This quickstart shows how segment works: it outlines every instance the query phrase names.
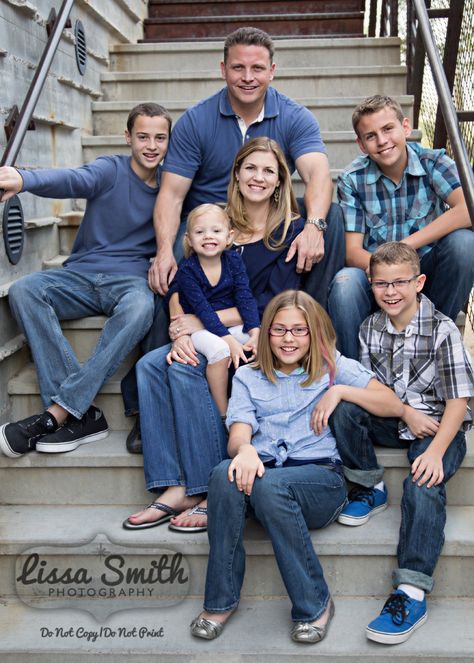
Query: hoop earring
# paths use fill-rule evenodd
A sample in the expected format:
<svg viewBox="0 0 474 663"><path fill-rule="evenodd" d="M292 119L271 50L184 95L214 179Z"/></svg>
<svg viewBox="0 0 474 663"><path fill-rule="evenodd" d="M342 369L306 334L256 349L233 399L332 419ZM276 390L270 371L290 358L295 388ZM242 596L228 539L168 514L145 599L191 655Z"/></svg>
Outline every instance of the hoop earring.
<svg viewBox="0 0 474 663"><path fill-rule="evenodd" d="M280 200L280 188L279 186L275 188L274 193L273 195L275 204L278 205Z"/></svg>

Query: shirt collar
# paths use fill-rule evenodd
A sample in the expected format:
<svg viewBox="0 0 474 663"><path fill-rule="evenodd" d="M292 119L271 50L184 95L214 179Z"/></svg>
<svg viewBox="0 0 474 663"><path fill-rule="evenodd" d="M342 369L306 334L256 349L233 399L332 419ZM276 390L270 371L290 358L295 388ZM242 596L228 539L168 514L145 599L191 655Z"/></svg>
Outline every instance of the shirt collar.
<svg viewBox="0 0 474 663"><path fill-rule="evenodd" d="M278 377L287 378L288 378L292 376L299 376L305 374L305 372L304 368L300 366L292 371L289 375L275 368L275 372Z"/></svg>
<svg viewBox="0 0 474 663"><path fill-rule="evenodd" d="M269 87L266 92L263 110L263 116L261 112L258 119L260 121L266 118L272 118L279 115L276 95L276 91L271 87ZM235 117L236 114L232 107L229 99L227 87L222 89L219 104L219 110L222 115L226 116Z"/></svg>
<svg viewBox="0 0 474 663"><path fill-rule="evenodd" d="M420 304L415 315L402 333L408 337L412 335L431 336L433 332L433 324L434 306L430 300L424 295L420 293ZM375 316L373 328L380 332L387 332L393 335L401 334L394 327L391 322L388 315L383 311L379 311Z"/></svg>
<svg viewBox="0 0 474 663"><path fill-rule="evenodd" d="M420 161L418 154L414 148L407 143L406 147L407 151L408 161L404 173L413 176L422 176L426 174ZM367 184L374 184L378 179L384 175L384 174L375 162L367 156L368 162L366 180Z"/></svg>

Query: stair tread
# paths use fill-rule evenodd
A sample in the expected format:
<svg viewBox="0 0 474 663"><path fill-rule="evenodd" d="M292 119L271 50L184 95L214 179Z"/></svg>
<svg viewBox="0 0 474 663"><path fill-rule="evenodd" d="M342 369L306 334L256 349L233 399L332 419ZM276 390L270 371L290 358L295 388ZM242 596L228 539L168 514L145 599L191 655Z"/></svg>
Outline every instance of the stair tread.
<svg viewBox="0 0 474 663"><path fill-rule="evenodd" d="M316 655L324 661L339 660L349 663L362 660L383 663L392 657L401 663L417 660L441 661L472 660L472 635L469 626L474 620L474 599L429 599L427 623L409 640L396 648L384 647L365 639L366 624L377 615L383 604L380 599L335 597L336 612L326 639L311 650L291 641L288 634L291 627L288 599L263 600L243 599L223 635L213 643L191 637L188 625L202 609L202 598L186 599L177 605L169 607L157 605L156 609L122 611L111 616L105 625L116 632L116 637L100 637L94 643L78 636L80 628L89 631L98 631L102 625L87 613L76 609L42 610L28 608L16 599L9 600L0 606L0 652L4 657L9 653L19 658L4 660L21 662L19 651L35 655L35 662L72 660L73 655L91 656L99 663L106 661L101 655L113 656L113 661L165 660L206 662L219 661L272 661L276 659L286 663L296 660L309 661ZM163 637L138 637L139 628L156 629L163 627ZM125 638L119 636L119 627L129 630L136 627L137 635ZM56 637L56 627L67 631L73 626L73 637ZM41 627L53 630L52 638L41 637Z"/></svg>
<svg viewBox="0 0 474 663"><path fill-rule="evenodd" d="M201 16L199 15L164 17L153 17L144 19L144 26L153 25L166 25L174 23L196 24L205 23L229 22L250 23L254 21L293 21L332 20L352 18L359 19L363 18L363 12L359 11L348 11L328 12L320 11L322 12L291 13L234 14L210 15Z"/></svg>
<svg viewBox="0 0 474 663"><path fill-rule="evenodd" d="M72 453L52 454L38 453L34 452L15 459L0 454L0 468L7 467L133 467L143 466L143 456L128 453L125 446L125 441L128 431L114 431L109 433L108 437L90 444L82 445ZM380 464L387 468L398 467L405 468L409 466L405 450L376 446L377 456ZM462 468L474 467L474 429L467 433L467 453L463 463Z"/></svg>
<svg viewBox="0 0 474 663"><path fill-rule="evenodd" d="M137 555L140 548L150 545L168 547L184 554L208 554L208 539L206 533L187 535L171 531L165 526L138 531L123 530L122 521L136 509L143 508L143 504L133 505L38 505L9 505L0 507L0 527L2 531L0 554L17 554L28 545L43 545L54 546L87 544L99 533L105 534L110 542L120 545L133 545ZM349 527L334 523L325 529L312 531L312 541L318 554L339 556L386 555L395 555L399 536L400 516L400 506L389 506L386 510L359 527ZM474 506L448 506L444 545L442 555L453 557L474 557ZM273 555L272 545L263 528L254 521L249 519L245 534L246 550L248 555Z"/></svg>

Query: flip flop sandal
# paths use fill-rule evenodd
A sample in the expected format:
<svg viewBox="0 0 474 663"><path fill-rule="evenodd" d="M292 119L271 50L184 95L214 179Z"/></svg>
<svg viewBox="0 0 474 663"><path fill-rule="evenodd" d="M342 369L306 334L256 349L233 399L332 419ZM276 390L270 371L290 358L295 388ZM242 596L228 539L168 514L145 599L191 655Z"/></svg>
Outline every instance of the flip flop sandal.
<svg viewBox="0 0 474 663"><path fill-rule="evenodd" d="M134 524L130 522L128 518L122 523L123 528L132 530L139 529L146 529L155 527L163 524L169 521L173 517L178 515L182 512L176 510L169 506L165 504L158 502L153 502L145 507L145 509L152 508L163 512L167 514L167 515L155 521L149 522L145 522L138 524Z"/></svg>
<svg viewBox="0 0 474 663"><path fill-rule="evenodd" d="M169 524L168 527L169 530L186 533L187 532L192 533L203 532L207 531L207 526L194 526L196 527L189 526ZM191 510L187 515L189 516L198 514L207 516L207 508L203 507L195 506Z"/></svg>

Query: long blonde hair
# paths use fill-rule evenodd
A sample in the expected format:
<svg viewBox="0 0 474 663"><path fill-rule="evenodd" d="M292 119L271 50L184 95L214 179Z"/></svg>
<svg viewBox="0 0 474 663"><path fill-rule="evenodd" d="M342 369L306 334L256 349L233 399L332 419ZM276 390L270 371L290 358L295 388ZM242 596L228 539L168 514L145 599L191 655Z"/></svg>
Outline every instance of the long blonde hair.
<svg viewBox="0 0 474 663"><path fill-rule="evenodd" d="M279 191L280 195L276 201L274 194L270 200L270 207L265 226L265 231L263 239L266 247L270 249L277 250L284 244L290 224L300 216L297 203L293 191L291 183L291 177L284 154L276 141L266 137L258 137L244 144L237 154L233 164L228 190L228 198L227 211L231 219L233 227L237 230L239 235L252 235L252 226L247 214L244 201L238 185L237 175L244 160L255 152L264 152L271 153L275 156L278 165ZM275 230L283 223L283 231L280 238L274 237Z"/></svg>
<svg viewBox="0 0 474 663"><path fill-rule="evenodd" d="M302 365L308 376L300 385L306 387L322 377L329 371L330 384L334 383L336 367L336 335L330 319L325 310L307 293L297 290L286 290L272 298L265 308L262 319L257 354L258 359L252 366L261 370L271 383L276 383L276 370L278 366L269 341L269 330L277 313L283 309L296 308L303 313L308 327L311 341L308 352L304 358Z"/></svg>

